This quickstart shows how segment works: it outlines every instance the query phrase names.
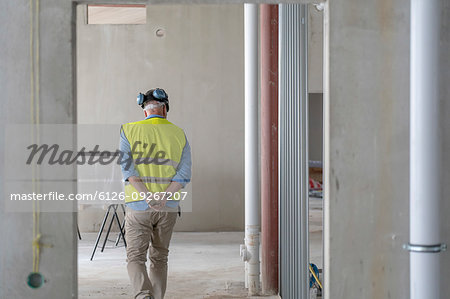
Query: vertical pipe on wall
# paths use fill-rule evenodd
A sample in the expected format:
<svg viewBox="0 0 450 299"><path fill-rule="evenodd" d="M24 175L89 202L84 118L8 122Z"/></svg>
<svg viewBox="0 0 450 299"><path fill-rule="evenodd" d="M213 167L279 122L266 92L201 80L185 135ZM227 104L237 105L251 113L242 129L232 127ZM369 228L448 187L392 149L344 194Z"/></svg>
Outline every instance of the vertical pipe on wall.
<svg viewBox="0 0 450 299"><path fill-rule="evenodd" d="M272 295L278 293L278 5L261 4L260 9L261 49L261 214L262 218L261 225L261 269L262 291L264 295Z"/></svg>
<svg viewBox="0 0 450 299"><path fill-rule="evenodd" d="M441 198L440 165L441 148L440 139L439 104L439 54L440 0L412 0L411 4L410 77L410 95L411 99L410 114L410 243L406 246L410 251L410 291L412 299L426 298L435 299L440 298L440 287L439 278L440 256L439 252L445 248L440 244L439 213L439 206Z"/></svg>
<svg viewBox="0 0 450 299"><path fill-rule="evenodd" d="M245 248L247 253L246 266L247 271L246 275L246 279L248 287L249 295L258 295L260 287L259 233L260 231L260 217L258 159L258 64L258 5L254 4L244 4L244 16L245 74Z"/></svg>

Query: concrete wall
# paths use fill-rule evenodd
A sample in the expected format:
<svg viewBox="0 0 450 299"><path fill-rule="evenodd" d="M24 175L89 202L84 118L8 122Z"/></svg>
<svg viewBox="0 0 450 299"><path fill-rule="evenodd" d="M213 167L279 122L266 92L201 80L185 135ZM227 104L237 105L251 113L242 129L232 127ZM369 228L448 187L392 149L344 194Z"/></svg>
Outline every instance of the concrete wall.
<svg viewBox="0 0 450 299"><path fill-rule="evenodd" d="M323 93L310 93L309 96L309 132L309 160L316 161L322 161L323 149Z"/></svg>
<svg viewBox="0 0 450 299"><path fill-rule="evenodd" d="M326 225L329 230L326 247L330 250L326 260L329 280L327 284L328 298L409 298L409 254L402 249L402 244L409 242L409 43L410 1L381 1L335 0L329 2L329 100L326 104L329 114L329 204L329 218ZM440 1L445 7L442 11L442 48L441 89L443 125L443 173L436 173L436 179L442 179L444 195L449 194L450 164L447 153L450 148L450 122L447 117L450 113L449 60L450 44L449 40L450 8L448 1ZM450 272L450 258L445 252L442 256L442 298L449 298L450 286L445 282ZM450 223L447 217L442 217L443 242L448 243ZM446 200L442 205L443 215L450 207Z"/></svg>
<svg viewBox="0 0 450 299"><path fill-rule="evenodd" d="M31 212L12 213L5 209L7 199L5 188L8 179L12 179L9 170L5 168L5 151L13 140L5 138L7 125L18 124L30 124L30 44L29 1L0 1L0 18L2 25L0 32L0 79L2 108L0 110L0 183L0 256L0 298L59 298L64 299L77 297L77 265L76 261L77 251L75 230L76 218L75 213L59 212L52 213L42 212L40 219L40 229L43 243L50 243L54 247L41 249L40 271L48 281L40 289L34 290L26 286L26 278L32 270L32 229L33 217ZM71 41L72 28L72 1L47 0L41 1L40 24L40 123L57 124L73 123L75 118L73 97L74 67L72 53L73 45ZM63 191L74 192L76 187L69 180L73 173L65 171L66 176L61 178L68 180ZM17 161L15 170L30 178L29 168ZM53 170L49 167L41 166L42 173L52 174ZM31 192L24 181L23 193ZM65 136L70 136L71 132L64 132ZM21 133L16 136L20 139Z"/></svg>
<svg viewBox="0 0 450 299"><path fill-rule="evenodd" d="M311 4L308 9L308 81L309 103L309 160L318 161L322 161L323 143L323 59L323 12L318 10Z"/></svg>
<svg viewBox="0 0 450 299"><path fill-rule="evenodd" d="M450 114L450 87L448 83L450 80L450 57L448 53L450 53L450 1L442 1L441 28L441 41L440 58L441 64L440 75L441 73L440 82L441 111L442 129L442 171L440 178L443 185L442 193L443 195L441 206L441 226L442 242L450 246L450 221L448 215L450 208L450 201L448 200L450 192L450 169L450 118L448 117ZM450 259L448 251L441 256L442 264L440 274L442 284L441 287L441 298L445 298L450 296L450 286L447 282L447 278L450 277Z"/></svg>
<svg viewBox="0 0 450 299"><path fill-rule="evenodd" d="M80 5L77 10L77 58L78 74L77 78L78 108L77 115L79 124L120 124L143 119L142 109L135 102L137 94L154 87L162 87L168 92L170 101L169 120L186 129L193 153L193 176L192 180L193 212L184 214L177 224L176 230L192 231L242 230L244 218L244 166L243 161L244 143L243 20L243 5L204 5L148 6L147 11L147 25L86 25L85 6ZM90 207L79 212L80 227L82 231L91 231L99 228L104 211ZM154 32L161 28L165 30L165 37L157 37ZM113 143L118 144L118 135Z"/></svg>
<svg viewBox="0 0 450 299"><path fill-rule="evenodd" d="M318 161L322 161L323 143L323 59L323 11L319 11L311 4L308 9L308 81L309 103L309 160Z"/></svg>
<svg viewBox="0 0 450 299"><path fill-rule="evenodd" d="M311 4L308 9L308 93L323 93L323 11L319 11Z"/></svg>

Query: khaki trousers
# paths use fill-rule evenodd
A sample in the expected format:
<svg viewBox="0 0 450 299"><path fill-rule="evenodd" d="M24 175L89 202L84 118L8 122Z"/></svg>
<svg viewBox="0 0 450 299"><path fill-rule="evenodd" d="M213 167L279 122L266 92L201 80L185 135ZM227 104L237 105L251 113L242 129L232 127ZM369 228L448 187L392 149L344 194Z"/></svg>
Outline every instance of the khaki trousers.
<svg viewBox="0 0 450 299"><path fill-rule="evenodd" d="M177 212L157 212L153 210L138 211L127 208L125 221L125 236L127 244L127 268L134 294L134 299L140 299L149 296L156 299L163 299L166 290L167 280L167 274L168 250L170 241L177 216ZM145 265L147 259L147 250L150 261L149 272L148 274Z"/></svg>

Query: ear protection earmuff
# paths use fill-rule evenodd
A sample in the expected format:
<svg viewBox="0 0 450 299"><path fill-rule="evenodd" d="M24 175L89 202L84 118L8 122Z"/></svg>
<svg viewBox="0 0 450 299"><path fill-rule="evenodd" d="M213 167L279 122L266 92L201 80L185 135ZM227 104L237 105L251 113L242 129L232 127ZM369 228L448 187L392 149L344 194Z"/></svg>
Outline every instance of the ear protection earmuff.
<svg viewBox="0 0 450 299"><path fill-rule="evenodd" d="M155 89L150 90L145 94L140 93L137 97L137 104L143 108L144 108L144 102L146 102L147 101L149 96L151 97L150 99L160 102L164 103L166 107L166 110L168 113L169 109L169 105L168 96L166 92L162 89L161 88L157 88Z"/></svg>
<svg viewBox="0 0 450 299"><path fill-rule="evenodd" d="M145 103L146 96L144 94L140 93L139 94L137 97L137 104L143 108L144 108L143 105L144 101Z"/></svg>

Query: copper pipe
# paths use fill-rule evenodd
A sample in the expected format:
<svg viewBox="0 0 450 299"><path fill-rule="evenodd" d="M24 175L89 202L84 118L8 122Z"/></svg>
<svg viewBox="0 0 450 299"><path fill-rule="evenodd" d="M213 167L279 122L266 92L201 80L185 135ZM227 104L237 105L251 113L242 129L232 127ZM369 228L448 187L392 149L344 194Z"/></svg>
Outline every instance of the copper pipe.
<svg viewBox="0 0 450 299"><path fill-rule="evenodd" d="M262 288L263 294L272 295L278 293L278 5L274 5L260 4L261 48L261 158L261 185L262 243L261 271L262 277Z"/></svg>

